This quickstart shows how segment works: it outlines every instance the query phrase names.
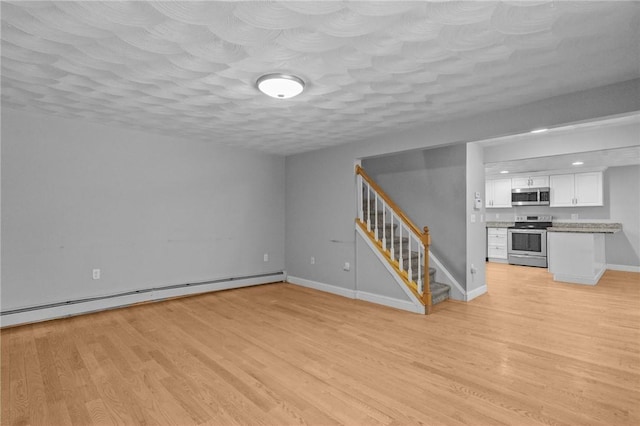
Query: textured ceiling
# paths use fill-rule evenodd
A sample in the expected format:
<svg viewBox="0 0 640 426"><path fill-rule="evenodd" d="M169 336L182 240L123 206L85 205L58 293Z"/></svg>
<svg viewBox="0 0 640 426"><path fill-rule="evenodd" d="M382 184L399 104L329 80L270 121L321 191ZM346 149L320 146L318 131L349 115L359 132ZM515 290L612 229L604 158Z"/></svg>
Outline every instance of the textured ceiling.
<svg viewBox="0 0 640 426"><path fill-rule="evenodd" d="M435 121L509 107L556 95L640 77L639 40L640 2L511 1L487 2L300 1L295 2L46 2L2 2L2 106L250 148L285 155L344 143ZM295 74L307 82L306 91L297 98L282 100L268 98L255 90L255 81L261 74L280 71Z"/></svg>

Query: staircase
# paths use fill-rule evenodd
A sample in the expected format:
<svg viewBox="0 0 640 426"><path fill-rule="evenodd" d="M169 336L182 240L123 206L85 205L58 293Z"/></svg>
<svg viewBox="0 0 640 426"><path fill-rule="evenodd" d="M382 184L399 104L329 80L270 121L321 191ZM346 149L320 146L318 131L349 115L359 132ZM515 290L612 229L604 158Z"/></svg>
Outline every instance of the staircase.
<svg viewBox="0 0 640 426"><path fill-rule="evenodd" d="M417 251L413 251L409 252L409 237L400 238L397 231L398 225L387 222L382 220L388 216L380 210L369 211L369 221L371 229L371 233L375 240L376 231L380 242L384 241L385 245L379 244L388 252L394 247L394 254L393 259L398 262L402 253L403 261L402 270L408 273L410 265L412 273L409 279L414 282L418 282L419 278L419 270L418 263L421 257ZM435 305L449 299L450 293L450 285L436 282L436 269L429 267L429 287L431 291L431 304ZM363 198L363 219L367 223L367 217L366 206L370 205L374 205L369 198Z"/></svg>

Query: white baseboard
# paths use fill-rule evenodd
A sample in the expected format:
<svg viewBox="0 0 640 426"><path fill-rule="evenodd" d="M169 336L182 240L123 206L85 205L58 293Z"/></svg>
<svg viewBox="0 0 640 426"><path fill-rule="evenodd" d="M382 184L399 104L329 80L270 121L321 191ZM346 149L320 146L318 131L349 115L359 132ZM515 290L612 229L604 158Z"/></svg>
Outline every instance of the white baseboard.
<svg viewBox="0 0 640 426"><path fill-rule="evenodd" d="M640 266L623 265L611 264L607 264L606 269L614 270L617 271L632 272L636 272L640 273Z"/></svg>
<svg viewBox="0 0 640 426"><path fill-rule="evenodd" d="M288 276L288 282L308 288L330 293L352 299L356 299L378 304L416 313L424 314L424 306L421 310L411 302L362 291L358 291L310 280L305 279L293 276Z"/></svg>
<svg viewBox="0 0 640 426"><path fill-rule="evenodd" d="M192 285L179 286L140 291L140 293L130 293L122 295L108 296L94 300L72 302L62 305L48 306L15 312L3 313L0 319L0 327L6 327L44 321L128 306L139 303L164 300L170 298L209 292L232 289L284 281L284 272L271 275L234 279L209 283L196 283Z"/></svg>
<svg viewBox="0 0 640 426"><path fill-rule="evenodd" d="M297 277L288 275L287 280L290 283L317 290L334 294L353 299L357 298L356 297L356 291L351 289L347 289L342 287L337 286L318 282Z"/></svg>
<svg viewBox="0 0 640 426"><path fill-rule="evenodd" d="M378 304L402 310L416 313L421 314L425 313L424 305L417 306L413 303L409 301L402 300L380 295L362 291L356 291L356 299Z"/></svg>
<svg viewBox="0 0 640 426"><path fill-rule="evenodd" d="M486 293L487 293L487 285L483 285L479 287L466 293L466 300L467 302L472 300Z"/></svg>

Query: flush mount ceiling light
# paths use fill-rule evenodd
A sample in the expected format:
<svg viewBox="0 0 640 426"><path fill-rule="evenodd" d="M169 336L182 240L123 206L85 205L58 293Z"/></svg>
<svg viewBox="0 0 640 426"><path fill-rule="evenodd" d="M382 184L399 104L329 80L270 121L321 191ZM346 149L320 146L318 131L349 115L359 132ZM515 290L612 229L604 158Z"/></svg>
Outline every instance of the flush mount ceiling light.
<svg viewBox="0 0 640 426"><path fill-rule="evenodd" d="M507 174L510 172L506 170L502 170L501 172L500 170L500 174Z"/></svg>
<svg viewBox="0 0 640 426"><path fill-rule="evenodd" d="M298 95L303 91L305 84L303 80L296 76L276 73L262 75L255 83L258 89L265 94L271 97L279 99L285 99L294 97Z"/></svg>
<svg viewBox="0 0 640 426"><path fill-rule="evenodd" d="M534 134L547 132L550 129L546 128L538 128L540 129L531 130L530 133Z"/></svg>
<svg viewBox="0 0 640 426"><path fill-rule="evenodd" d="M571 164L575 166L582 165L585 163L581 161L576 161Z"/></svg>

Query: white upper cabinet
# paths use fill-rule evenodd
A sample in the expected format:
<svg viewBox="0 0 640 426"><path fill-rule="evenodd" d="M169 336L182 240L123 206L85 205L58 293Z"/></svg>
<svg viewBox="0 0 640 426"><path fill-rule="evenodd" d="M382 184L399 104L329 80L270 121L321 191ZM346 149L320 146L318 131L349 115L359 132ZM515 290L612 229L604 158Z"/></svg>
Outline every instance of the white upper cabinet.
<svg viewBox="0 0 640 426"><path fill-rule="evenodd" d="M511 208L511 179L497 179L493 180L487 180L485 188L486 208Z"/></svg>
<svg viewBox="0 0 640 426"><path fill-rule="evenodd" d="M603 174L600 172L594 172L592 173L581 173L575 175L575 191L576 205L583 206L603 206Z"/></svg>
<svg viewBox="0 0 640 426"><path fill-rule="evenodd" d="M537 188L544 187L549 187L549 176L531 176L529 177L516 177L512 178L512 188L515 189Z"/></svg>
<svg viewBox="0 0 640 426"><path fill-rule="evenodd" d="M603 178L602 172L590 172L588 173L568 174L554 175L550 176L550 207L557 207L603 206Z"/></svg>

